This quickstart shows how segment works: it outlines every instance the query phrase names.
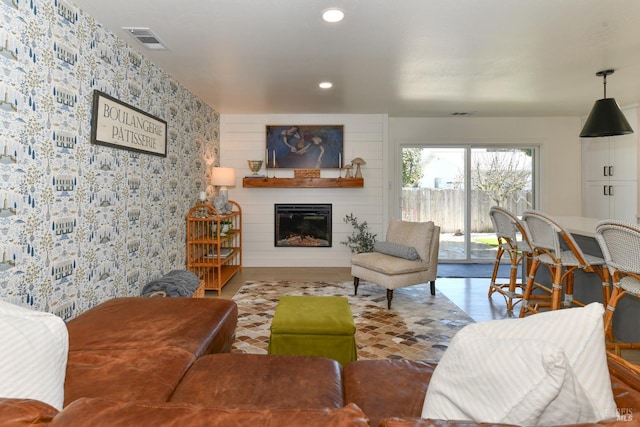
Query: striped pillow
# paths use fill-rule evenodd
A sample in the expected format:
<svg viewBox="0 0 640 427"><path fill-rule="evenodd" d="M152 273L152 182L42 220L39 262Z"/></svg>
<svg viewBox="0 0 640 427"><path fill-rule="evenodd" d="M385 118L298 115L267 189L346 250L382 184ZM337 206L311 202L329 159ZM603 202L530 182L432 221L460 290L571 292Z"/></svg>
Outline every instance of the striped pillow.
<svg viewBox="0 0 640 427"><path fill-rule="evenodd" d="M598 302L585 307L568 309L538 314L522 319L510 319L472 324L457 333L433 374L424 400L422 418L470 420L477 422L488 422L527 425L548 425L595 422L616 417L616 410L606 360L603 325L603 306Z"/></svg>
<svg viewBox="0 0 640 427"><path fill-rule="evenodd" d="M40 400L61 411L64 401L64 384L68 351L68 332L63 320L52 314L30 310L0 300L0 361L0 398L24 398Z"/></svg>

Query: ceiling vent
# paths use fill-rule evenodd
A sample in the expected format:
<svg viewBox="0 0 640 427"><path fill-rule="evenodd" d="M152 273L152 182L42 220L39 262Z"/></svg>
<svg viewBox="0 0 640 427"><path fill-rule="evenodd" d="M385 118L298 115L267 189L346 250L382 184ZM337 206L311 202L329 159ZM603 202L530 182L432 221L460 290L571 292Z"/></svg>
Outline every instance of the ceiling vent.
<svg viewBox="0 0 640 427"><path fill-rule="evenodd" d="M141 27L123 27L123 30L127 31L130 35L136 39L141 43L147 48L151 50L167 50L167 49L156 35L149 28Z"/></svg>

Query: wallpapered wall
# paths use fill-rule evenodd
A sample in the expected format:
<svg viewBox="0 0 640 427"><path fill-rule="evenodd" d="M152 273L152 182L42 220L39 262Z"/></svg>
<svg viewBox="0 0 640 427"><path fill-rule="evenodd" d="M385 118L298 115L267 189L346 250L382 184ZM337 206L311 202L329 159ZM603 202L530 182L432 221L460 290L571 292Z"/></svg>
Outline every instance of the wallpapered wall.
<svg viewBox="0 0 640 427"><path fill-rule="evenodd" d="M57 0L1 0L0 5L3 18L0 29L0 240L0 299L42 311L58 312L64 307L65 317L71 317L112 297L139 295L140 287L150 280L173 269L185 267L185 214L196 201L198 192L207 187L209 166L219 163L219 115L142 55L71 3ZM92 93L97 89L169 122L167 158L90 144Z"/></svg>

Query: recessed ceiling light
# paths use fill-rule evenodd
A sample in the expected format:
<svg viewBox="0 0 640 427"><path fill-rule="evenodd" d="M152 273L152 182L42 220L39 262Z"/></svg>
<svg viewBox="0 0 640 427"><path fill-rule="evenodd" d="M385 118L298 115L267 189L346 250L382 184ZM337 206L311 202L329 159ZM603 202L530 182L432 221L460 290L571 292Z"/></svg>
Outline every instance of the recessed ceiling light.
<svg viewBox="0 0 640 427"><path fill-rule="evenodd" d="M328 89L332 88L333 84L330 82L321 82L319 85L320 88L324 89Z"/></svg>
<svg viewBox="0 0 640 427"><path fill-rule="evenodd" d="M341 9L331 8L333 9L328 9L323 12L322 15L322 19L327 22L332 23L341 22L344 18L344 13Z"/></svg>

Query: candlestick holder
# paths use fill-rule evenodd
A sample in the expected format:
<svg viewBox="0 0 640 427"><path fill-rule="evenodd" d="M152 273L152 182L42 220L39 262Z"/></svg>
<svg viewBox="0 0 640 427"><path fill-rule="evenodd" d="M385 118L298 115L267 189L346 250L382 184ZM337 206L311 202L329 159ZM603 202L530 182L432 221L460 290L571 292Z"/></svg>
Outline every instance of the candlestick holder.
<svg viewBox="0 0 640 427"><path fill-rule="evenodd" d="M273 151L272 164L273 174L273 178L276 178L276 150Z"/></svg>
<svg viewBox="0 0 640 427"><path fill-rule="evenodd" d="M207 217L207 208L205 207L201 207L196 213L196 217L205 218ZM207 196L205 191L201 191L199 194L199 200L200 204L204 204L207 200Z"/></svg>

